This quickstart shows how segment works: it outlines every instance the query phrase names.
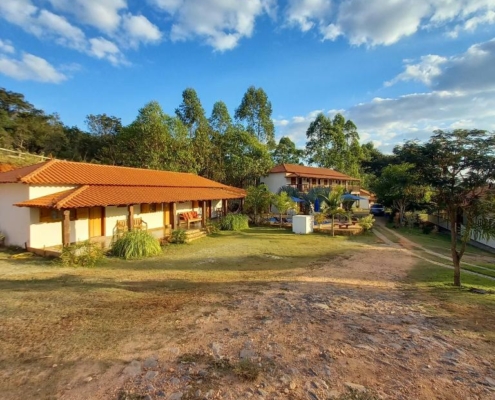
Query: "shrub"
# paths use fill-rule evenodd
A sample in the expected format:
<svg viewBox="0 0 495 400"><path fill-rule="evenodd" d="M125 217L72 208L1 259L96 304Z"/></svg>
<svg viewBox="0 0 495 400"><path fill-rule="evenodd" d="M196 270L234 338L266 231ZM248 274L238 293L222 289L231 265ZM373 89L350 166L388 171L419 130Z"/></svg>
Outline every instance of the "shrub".
<svg viewBox="0 0 495 400"><path fill-rule="evenodd" d="M428 222L424 222L422 225L422 233L425 234L429 234L434 230L435 226L433 223Z"/></svg>
<svg viewBox="0 0 495 400"><path fill-rule="evenodd" d="M374 217L372 215L368 215L368 216L361 218L358 222L358 224L362 227L364 232L366 232L372 229L373 226L375 221Z"/></svg>
<svg viewBox="0 0 495 400"><path fill-rule="evenodd" d="M218 222L210 221L212 220L207 220L206 222L205 229L207 233L208 234L212 234L217 233L220 229L220 225Z"/></svg>
<svg viewBox="0 0 495 400"><path fill-rule="evenodd" d="M248 219L247 215L241 214L227 214L221 221L220 226L221 230L238 231L249 228Z"/></svg>
<svg viewBox="0 0 495 400"><path fill-rule="evenodd" d="M180 244L182 244L186 243L186 230L182 229L177 229L173 231L171 237L171 243Z"/></svg>
<svg viewBox="0 0 495 400"><path fill-rule="evenodd" d="M104 253L100 243L93 243L88 240L82 242L73 244L63 248L59 260L62 265L66 267L72 267L76 266L87 267L94 267L104 259Z"/></svg>
<svg viewBox="0 0 495 400"><path fill-rule="evenodd" d="M113 255L126 259L134 259L155 256L161 254L162 251L159 242L149 232L145 231L136 230L127 232L113 244L112 251Z"/></svg>

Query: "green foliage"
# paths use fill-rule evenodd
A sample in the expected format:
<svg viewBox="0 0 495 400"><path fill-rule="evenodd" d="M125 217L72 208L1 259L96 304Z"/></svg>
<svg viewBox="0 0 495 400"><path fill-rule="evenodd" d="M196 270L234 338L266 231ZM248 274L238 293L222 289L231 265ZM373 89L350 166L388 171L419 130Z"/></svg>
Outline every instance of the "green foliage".
<svg viewBox="0 0 495 400"><path fill-rule="evenodd" d="M239 121L244 121L246 125L246 130L255 137L262 143L266 144L270 147L275 146L274 137L275 130L273 121L271 117L272 111L272 106L267 95L262 88L257 88L250 86L244 95L240 105L235 112L235 118Z"/></svg>
<svg viewBox="0 0 495 400"><path fill-rule="evenodd" d="M243 214L228 214L220 221L220 226L221 230L232 231L240 231L249 228L248 217Z"/></svg>
<svg viewBox="0 0 495 400"><path fill-rule="evenodd" d="M101 243L93 243L88 240L73 244L63 248L59 261L65 267L74 267L78 266L85 267L94 267L105 258Z"/></svg>
<svg viewBox="0 0 495 400"><path fill-rule="evenodd" d="M158 241L158 240L153 237L152 234L146 231L136 230L127 232L112 245L112 254L118 257L126 259L136 259L155 256L161 254L162 250Z"/></svg>
<svg viewBox="0 0 495 400"><path fill-rule="evenodd" d="M314 214L314 220L319 226L321 229L321 225L327 218L326 214L322 212L319 212Z"/></svg>
<svg viewBox="0 0 495 400"><path fill-rule="evenodd" d="M359 177L360 162L363 158L363 151L359 142L359 136L357 128L353 122L344 118L341 114L336 114L333 120L321 113L310 124L306 133L307 138L306 149L306 153L309 162L325 168L332 168L356 178Z"/></svg>
<svg viewBox="0 0 495 400"><path fill-rule="evenodd" d="M373 216L371 215L369 215L360 219L359 218L358 224L362 227L364 232L366 232L372 229L375 222L375 220Z"/></svg>
<svg viewBox="0 0 495 400"><path fill-rule="evenodd" d="M206 221L205 228L207 234L214 234L219 232L220 230L220 223L217 221L213 221L209 219Z"/></svg>
<svg viewBox="0 0 495 400"><path fill-rule="evenodd" d="M430 201L431 192L430 188L423 182L421 177L416 171L415 165L410 163L402 163L397 165L390 165L384 168L379 178L374 183L372 188L381 202L387 206L391 206L399 212L399 224L403 226L406 211L412 204L423 203Z"/></svg>
<svg viewBox="0 0 495 400"><path fill-rule="evenodd" d="M295 143L288 137L283 136L280 140L272 154L273 163L277 165L282 164L300 164L301 160L304 155L304 151L296 148Z"/></svg>
<svg viewBox="0 0 495 400"><path fill-rule="evenodd" d="M255 224L258 222L258 218L261 213L269 212L268 211L271 201L271 195L266 185L262 184L256 186L251 186L247 188L247 193L244 204L244 208L247 213L252 216L252 218Z"/></svg>
<svg viewBox="0 0 495 400"><path fill-rule="evenodd" d="M460 263L466 249L467 244L471 237L487 239L495 237L495 221L491 218L495 212L495 201L487 185L495 179L495 133L475 129L471 130L458 129L450 132L437 131L426 144L419 144L411 141L394 151L413 163L416 173L420 175L425 184L432 188L432 200L439 210L446 211L451 228L451 251L454 268L454 285L461 286ZM460 217L464 220L460 232L458 223ZM457 236L461 235L461 244L457 243Z"/></svg>
<svg viewBox="0 0 495 400"><path fill-rule="evenodd" d="M423 234L429 234L434 230L435 226L433 223L423 223L421 229Z"/></svg>
<svg viewBox="0 0 495 400"><path fill-rule="evenodd" d="M183 244L186 243L186 236L187 238L186 230L180 228L173 231L171 237L171 243L179 244Z"/></svg>

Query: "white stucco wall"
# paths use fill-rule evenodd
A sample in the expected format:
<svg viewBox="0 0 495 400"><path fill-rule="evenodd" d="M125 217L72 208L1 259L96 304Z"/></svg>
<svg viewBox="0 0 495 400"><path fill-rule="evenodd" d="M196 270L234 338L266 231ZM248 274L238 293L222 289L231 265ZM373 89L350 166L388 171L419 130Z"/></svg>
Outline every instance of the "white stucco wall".
<svg viewBox="0 0 495 400"><path fill-rule="evenodd" d="M123 207L111 206L105 207L105 236L113 236L114 232L114 228L115 228L118 220L127 220L128 210L127 206ZM139 211L139 205L134 206L134 212ZM88 225L89 227L89 222Z"/></svg>
<svg viewBox="0 0 495 400"><path fill-rule="evenodd" d="M24 247L25 243L29 242L30 209L25 207L17 207L12 204L28 200L29 196L29 186L19 183L14 183L10 184L0 184L0 229L6 236L6 245L14 245Z"/></svg>
<svg viewBox="0 0 495 400"><path fill-rule="evenodd" d="M270 173L269 175L260 179L261 183L263 183L268 187L269 191L273 193L277 193L280 188L281 187L290 184L290 178L286 178L286 177L285 173Z"/></svg>
<svg viewBox="0 0 495 400"><path fill-rule="evenodd" d="M147 213L141 214L140 212L135 214L136 217L141 217L143 221L147 223L148 229L152 229L164 227L163 226L164 219L163 214L163 210L162 212L161 210L153 213ZM135 206L135 208L139 207L140 206Z"/></svg>

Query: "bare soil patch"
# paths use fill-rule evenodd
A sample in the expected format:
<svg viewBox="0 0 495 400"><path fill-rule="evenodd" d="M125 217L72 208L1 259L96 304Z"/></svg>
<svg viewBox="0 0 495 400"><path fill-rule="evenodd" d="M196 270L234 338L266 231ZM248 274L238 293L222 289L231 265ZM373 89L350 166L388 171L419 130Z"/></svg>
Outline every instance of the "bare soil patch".
<svg viewBox="0 0 495 400"><path fill-rule="evenodd" d="M17 306L33 308L21 317L12 309L3 311L3 317L9 324L0 329L1 346L18 346L18 355L24 362L0 357L0 388L5 399L17 399L20 393L28 393L28 397L68 399L311 399L338 398L352 386L356 391L366 390L376 398L401 399L495 399L495 352L493 343L487 343L470 316L475 309L457 307L439 314L435 297L419 295L405 279L418 260L403 250L375 244L357 244L330 256L319 256L293 268L277 269L258 278L256 272L243 268L243 277L229 282L197 281L163 282L153 275L147 281L127 280L117 285L110 280L66 276L64 300L79 303L78 309L53 319L56 329L42 329L43 309L50 306L53 286L47 284L37 306L25 296L19 297ZM65 354L57 353L55 338L70 334L78 344L92 328L91 324L98 324L97 336L88 334L87 357L81 350L64 347ZM285 265L293 261L274 250L273 238L272 253L254 260L252 264ZM221 256L211 249L213 263L197 263L197 268L208 268ZM22 344L29 336L22 331L27 325L31 330L28 343ZM95 341L99 338L109 349L101 349ZM113 325L102 330L106 318ZM233 261L242 266L243 260L240 256ZM113 292L112 302L103 294ZM14 295L23 288L15 285ZM7 354L13 354L15 348L8 348ZM109 345L108 334L116 346ZM225 274L235 274L226 268ZM30 318L28 326L23 318Z"/></svg>

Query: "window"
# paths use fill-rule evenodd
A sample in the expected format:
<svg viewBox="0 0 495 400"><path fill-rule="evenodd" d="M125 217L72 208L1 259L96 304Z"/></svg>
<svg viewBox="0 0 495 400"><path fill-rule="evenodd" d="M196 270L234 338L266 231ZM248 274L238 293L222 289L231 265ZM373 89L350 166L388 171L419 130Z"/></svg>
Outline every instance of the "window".
<svg viewBox="0 0 495 400"><path fill-rule="evenodd" d="M158 211L161 211L161 202L160 204L154 203L149 204L145 203L141 203L143 204L140 204L140 214L154 213Z"/></svg>
<svg viewBox="0 0 495 400"><path fill-rule="evenodd" d="M62 221L64 217L63 210L61 210L53 208L40 208L39 211L39 221L42 223L58 222ZM74 221L74 220L78 219L76 217L76 210L71 208L70 213L70 220Z"/></svg>

